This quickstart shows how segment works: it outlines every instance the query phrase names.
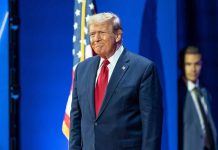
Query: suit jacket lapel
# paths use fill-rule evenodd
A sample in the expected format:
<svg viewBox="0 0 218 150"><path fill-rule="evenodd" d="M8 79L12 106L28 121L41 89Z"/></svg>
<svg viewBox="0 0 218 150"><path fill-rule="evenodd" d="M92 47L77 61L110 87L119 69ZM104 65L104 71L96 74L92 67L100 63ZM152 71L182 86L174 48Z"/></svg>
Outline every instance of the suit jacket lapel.
<svg viewBox="0 0 218 150"><path fill-rule="evenodd" d="M209 108L208 109L209 105L209 104L207 92L205 88L201 87L200 86L200 91L202 95L204 98L204 102L206 103L207 107L208 110Z"/></svg>
<svg viewBox="0 0 218 150"><path fill-rule="evenodd" d="M216 129L213 119L211 112L211 111L210 99L211 101L210 97L211 98L207 90L205 89L207 88L201 87L201 91L204 98L204 102L206 103L207 107L207 113L208 119L210 123L212 130L215 141L216 143Z"/></svg>
<svg viewBox="0 0 218 150"><path fill-rule="evenodd" d="M102 105L100 109L100 111L96 119L97 120L101 115L105 109L110 99L114 92L114 91L116 88L120 80L124 75L128 69L129 65L128 67L128 61L129 61L126 50L124 48L124 50L117 62L117 63L114 69L110 80L108 84L106 92Z"/></svg>
<svg viewBox="0 0 218 150"><path fill-rule="evenodd" d="M88 88L88 92L89 92L87 96L88 97L91 113L91 115L94 121L96 117L95 116L95 112L94 99L95 83L97 72L98 67L99 65L100 57L98 56L97 55L94 59L93 63L90 66L90 74L88 74L88 78L87 82L91 82L87 85L89 86Z"/></svg>

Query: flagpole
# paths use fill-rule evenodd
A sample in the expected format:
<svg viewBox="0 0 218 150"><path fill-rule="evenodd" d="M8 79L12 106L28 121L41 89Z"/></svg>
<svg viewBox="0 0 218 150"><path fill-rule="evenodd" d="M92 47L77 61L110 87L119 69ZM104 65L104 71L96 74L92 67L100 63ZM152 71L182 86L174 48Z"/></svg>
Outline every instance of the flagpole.
<svg viewBox="0 0 218 150"><path fill-rule="evenodd" d="M80 45L81 49L81 56L80 61L84 61L85 57L85 42L84 44L85 34L84 30L85 28L85 21L86 7L86 0L83 0L82 3L82 11L81 26L81 47Z"/></svg>

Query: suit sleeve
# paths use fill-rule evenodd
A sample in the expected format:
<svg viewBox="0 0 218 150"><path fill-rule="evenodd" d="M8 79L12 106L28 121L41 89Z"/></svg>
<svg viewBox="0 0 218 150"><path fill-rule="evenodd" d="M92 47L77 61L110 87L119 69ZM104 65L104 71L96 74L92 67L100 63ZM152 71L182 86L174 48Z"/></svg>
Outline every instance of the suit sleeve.
<svg viewBox="0 0 218 150"><path fill-rule="evenodd" d="M151 63L145 70L144 74L141 81L139 95L139 99L140 107L142 122L142 140L143 138L142 145L142 149L151 150L160 150L161 148L162 125L163 118L162 93L159 80L156 69L153 63Z"/></svg>
<svg viewBox="0 0 218 150"><path fill-rule="evenodd" d="M70 117L70 129L69 146L69 150L80 150L82 149L81 142L81 112L78 100L77 83L77 72L79 65L78 65L76 70L75 73L74 77L73 92L71 108Z"/></svg>

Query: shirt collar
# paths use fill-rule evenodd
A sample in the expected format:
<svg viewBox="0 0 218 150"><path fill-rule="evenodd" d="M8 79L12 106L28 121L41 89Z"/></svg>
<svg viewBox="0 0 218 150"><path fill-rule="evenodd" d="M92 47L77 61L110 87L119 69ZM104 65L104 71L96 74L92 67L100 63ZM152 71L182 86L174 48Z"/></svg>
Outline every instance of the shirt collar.
<svg viewBox="0 0 218 150"><path fill-rule="evenodd" d="M186 82L188 90L191 91L196 87L199 87L199 80L196 81L196 83L191 82L193 81L187 80Z"/></svg>
<svg viewBox="0 0 218 150"><path fill-rule="evenodd" d="M123 45L121 45L115 52L108 60L110 62L109 66L110 64L114 66L115 66L118 60L124 49ZM100 61L100 66L101 66L104 59L105 58L101 58Z"/></svg>

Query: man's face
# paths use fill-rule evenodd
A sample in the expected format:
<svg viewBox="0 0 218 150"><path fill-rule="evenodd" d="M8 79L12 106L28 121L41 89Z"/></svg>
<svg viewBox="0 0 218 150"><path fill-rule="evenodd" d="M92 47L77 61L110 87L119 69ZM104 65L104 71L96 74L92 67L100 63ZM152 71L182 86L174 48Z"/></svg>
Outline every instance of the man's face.
<svg viewBox="0 0 218 150"><path fill-rule="evenodd" d="M184 61L184 65L185 77L186 79L191 81L195 83L197 81L201 71L202 66L201 55L199 54L185 54Z"/></svg>
<svg viewBox="0 0 218 150"><path fill-rule="evenodd" d="M114 33L113 30L112 23L109 21L101 23L97 23L90 25L89 29L90 37L90 44L92 48L95 52L95 53L104 58L108 58L113 55L116 49L117 49L118 41L119 43L121 39L121 35L120 32L118 32Z"/></svg>

